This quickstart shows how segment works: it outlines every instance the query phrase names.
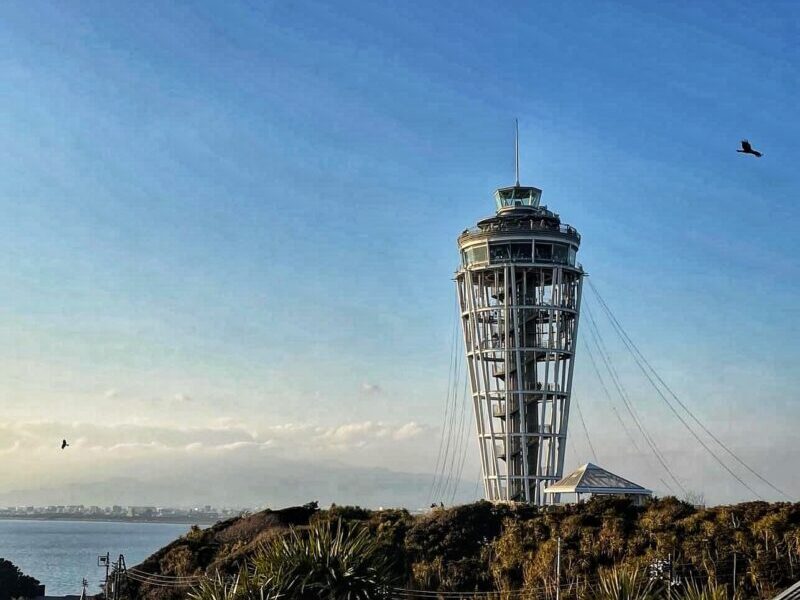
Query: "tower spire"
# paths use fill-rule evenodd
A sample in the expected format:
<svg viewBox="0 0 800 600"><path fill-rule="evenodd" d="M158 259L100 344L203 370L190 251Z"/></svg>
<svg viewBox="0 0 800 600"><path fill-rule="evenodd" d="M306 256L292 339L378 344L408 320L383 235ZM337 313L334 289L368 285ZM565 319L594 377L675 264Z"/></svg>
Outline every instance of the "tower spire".
<svg viewBox="0 0 800 600"><path fill-rule="evenodd" d="M515 118L515 172L516 176L515 183L515 187L519 187L520 183L519 178L519 139L518 122L518 118Z"/></svg>

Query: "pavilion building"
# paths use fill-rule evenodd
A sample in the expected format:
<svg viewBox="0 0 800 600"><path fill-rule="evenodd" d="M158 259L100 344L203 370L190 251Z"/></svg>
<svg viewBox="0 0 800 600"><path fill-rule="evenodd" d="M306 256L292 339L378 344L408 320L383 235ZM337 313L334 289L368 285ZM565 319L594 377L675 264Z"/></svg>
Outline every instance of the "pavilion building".
<svg viewBox="0 0 800 600"><path fill-rule="evenodd" d="M633 499L636 505L642 505L647 498L652 497L652 491L608 471L591 463L587 463L560 480L544 489L544 494L553 499L553 503L561 502L561 494L574 494L576 503L588 497L601 495L625 497Z"/></svg>

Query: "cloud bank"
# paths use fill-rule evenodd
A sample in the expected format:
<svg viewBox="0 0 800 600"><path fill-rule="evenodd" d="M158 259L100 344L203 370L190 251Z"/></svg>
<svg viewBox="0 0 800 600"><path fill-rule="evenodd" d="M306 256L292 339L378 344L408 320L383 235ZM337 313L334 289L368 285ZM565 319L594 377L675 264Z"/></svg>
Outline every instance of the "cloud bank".
<svg viewBox="0 0 800 600"><path fill-rule="evenodd" d="M107 425L81 422L34 421L0 422L0 454L4 467L0 474L0 504L24 504L80 502L84 503L173 504L221 503L237 506L271 505L312 500L371 505L407 505L413 507L426 505L431 478L424 441L430 429L416 422L390 423L367 421L328 426L288 423L252 428L247 424L228 420L203 426L171 427L137 423ZM60 450L61 438L70 440L70 448ZM475 483L468 483L463 488L472 490Z"/></svg>

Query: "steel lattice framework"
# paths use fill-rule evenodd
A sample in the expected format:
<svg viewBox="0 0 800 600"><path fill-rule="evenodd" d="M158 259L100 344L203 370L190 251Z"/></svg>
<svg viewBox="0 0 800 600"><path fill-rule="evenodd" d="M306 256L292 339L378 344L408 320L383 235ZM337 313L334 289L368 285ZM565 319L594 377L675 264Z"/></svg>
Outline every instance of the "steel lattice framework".
<svg viewBox="0 0 800 600"><path fill-rule="evenodd" d="M464 231L458 239L462 262L456 274L457 289L486 498L491 501L530 502L539 505L559 498L546 499L542 489L562 478L582 285L583 269L575 260L581 238L575 229L561 223L559 216L540 205L541 189L518 185L496 191L497 214Z"/></svg>

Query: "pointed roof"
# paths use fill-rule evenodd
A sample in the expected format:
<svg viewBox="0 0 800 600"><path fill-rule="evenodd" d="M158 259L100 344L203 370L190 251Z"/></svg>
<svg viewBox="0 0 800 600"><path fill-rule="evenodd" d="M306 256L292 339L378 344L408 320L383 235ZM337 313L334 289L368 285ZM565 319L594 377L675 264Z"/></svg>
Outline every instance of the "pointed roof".
<svg viewBox="0 0 800 600"><path fill-rule="evenodd" d="M545 488L544 493L550 494L555 493L579 493L602 494L625 494L652 495L652 491L612 473L592 463L587 463L557 482Z"/></svg>

